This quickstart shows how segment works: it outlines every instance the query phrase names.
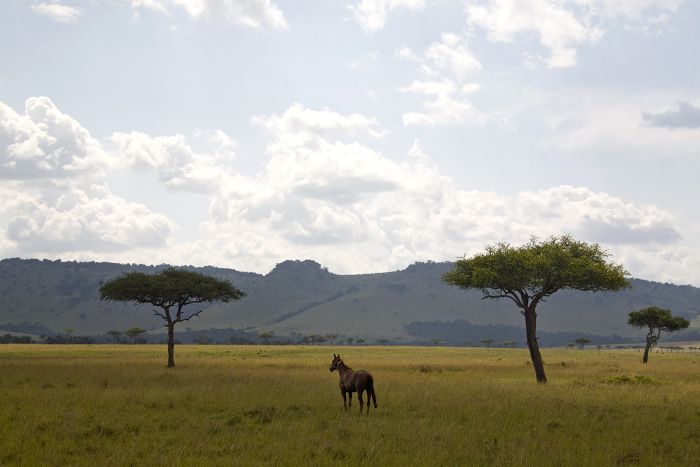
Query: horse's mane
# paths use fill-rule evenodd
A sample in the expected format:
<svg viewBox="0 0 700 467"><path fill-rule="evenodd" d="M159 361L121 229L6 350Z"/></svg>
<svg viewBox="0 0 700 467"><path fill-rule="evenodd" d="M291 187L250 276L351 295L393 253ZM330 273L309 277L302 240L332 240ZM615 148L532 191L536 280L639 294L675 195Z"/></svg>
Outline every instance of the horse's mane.
<svg viewBox="0 0 700 467"><path fill-rule="evenodd" d="M354 371L353 368L349 367L347 364L346 365L342 359L341 359L339 363L339 364L342 363L343 365L347 370Z"/></svg>

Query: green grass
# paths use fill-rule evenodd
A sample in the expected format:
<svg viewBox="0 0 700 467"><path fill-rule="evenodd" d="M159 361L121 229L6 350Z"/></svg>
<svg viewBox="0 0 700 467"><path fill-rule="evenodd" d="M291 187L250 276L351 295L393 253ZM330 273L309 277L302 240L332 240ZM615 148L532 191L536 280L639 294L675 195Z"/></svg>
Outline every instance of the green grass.
<svg viewBox="0 0 700 467"><path fill-rule="evenodd" d="M335 348L285 346L176 346L176 369L167 369L165 346L69 346L5 345L0 347L0 465L391 465L650 465L700 465L700 354L651 354L649 365L642 365L639 352L556 350L543 351L550 384L537 386L526 350L387 347L340 347L345 362L356 369L367 369L374 374L379 408L368 416L358 416L356 399L352 412L344 413L336 375L327 371Z"/></svg>

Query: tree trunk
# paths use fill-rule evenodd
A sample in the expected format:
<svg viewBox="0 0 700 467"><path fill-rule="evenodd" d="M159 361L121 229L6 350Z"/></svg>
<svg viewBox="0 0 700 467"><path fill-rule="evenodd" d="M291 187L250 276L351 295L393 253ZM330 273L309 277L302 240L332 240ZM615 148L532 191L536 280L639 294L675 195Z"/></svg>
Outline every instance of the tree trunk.
<svg viewBox="0 0 700 467"><path fill-rule="evenodd" d="M647 339L647 343L645 349L643 357L643 363L645 363L645 365L648 361L648 356L651 348L653 344L653 342L651 339Z"/></svg>
<svg viewBox="0 0 700 467"><path fill-rule="evenodd" d="M174 323L171 321L169 321L167 327L168 325L168 368L171 368L175 366L174 361Z"/></svg>
<svg viewBox="0 0 700 467"><path fill-rule="evenodd" d="M525 310L526 331L528 347L535 372L536 378L538 383L547 383L544 367L536 335L536 314L534 306Z"/></svg>

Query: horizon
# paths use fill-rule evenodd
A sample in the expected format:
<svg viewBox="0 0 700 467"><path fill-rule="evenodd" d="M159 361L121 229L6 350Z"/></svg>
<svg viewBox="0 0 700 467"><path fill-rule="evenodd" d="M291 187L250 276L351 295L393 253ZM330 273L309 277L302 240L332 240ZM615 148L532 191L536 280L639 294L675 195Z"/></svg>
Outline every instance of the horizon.
<svg viewBox="0 0 700 467"><path fill-rule="evenodd" d="M155 268L163 266L177 268L214 268L234 271L247 274L257 274L261 276L265 276L269 274L282 264L289 262L310 262L314 263L332 275L343 276L352 276L367 275L391 273L404 271L412 266L424 264L453 264L455 261L443 260L445 261L426 260L416 261L402 268L383 271L370 271L354 273L338 273L316 260L310 258L300 259L296 259L290 258L282 260L274 265L271 269L265 272L250 271L211 264L200 265L161 263L156 264L150 263L124 263L109 261L77 260L67 260L60 258L33 258L8 257L4 258L0 258L0 262L12 260L28 261L70 263L84 263L109 264L129 266L139 266ZM628 279L681 287L687 287L700 288L697 285L672 282L659 281L642 277L629 275Z"/></svg>
<svg viewBox="0 0 700 467"><path fill-rule="evenodd" d="M310 0L301 6L290 0L117 0L11 0L0 5L0 39L8 45L0 54L0 256L121 263L204 265L266 274L287 258L310 258L338 274L366 274L396 271L420 261L450 261L472 255L499 241L518 244L567 232L579 240L600 244L635 277L658 282L700 286L700 208L696 175L700 170L700 61L695 61L700 3L687 0L634 0L622 3L599 0L337 0Z"/></svg>

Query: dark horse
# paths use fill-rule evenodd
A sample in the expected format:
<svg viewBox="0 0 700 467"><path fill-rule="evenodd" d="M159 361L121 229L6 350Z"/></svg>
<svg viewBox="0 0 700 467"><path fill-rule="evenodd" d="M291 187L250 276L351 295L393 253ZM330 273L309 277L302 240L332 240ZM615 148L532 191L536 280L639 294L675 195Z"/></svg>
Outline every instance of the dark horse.
<svg viewBox="0 0 700 467"><path fill-rule="evenodd" d="M357 391L360 407L360 413L362 413L363 407L363 392L367 391L367 413L369 412L370 402L374 401L374 407L377 408L377 402L374 390L373 377L369 372L362 370L355 371L351 368L345 365L339 354L335 355L330 367L330 371L338 370L339 376L339 385L343 400L345 409L351 408L352 398L352 393ZM346 404L346 393L349 393L349 403Z"/></svg>

